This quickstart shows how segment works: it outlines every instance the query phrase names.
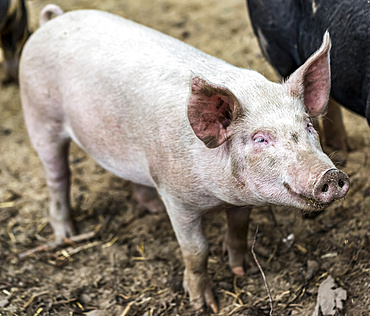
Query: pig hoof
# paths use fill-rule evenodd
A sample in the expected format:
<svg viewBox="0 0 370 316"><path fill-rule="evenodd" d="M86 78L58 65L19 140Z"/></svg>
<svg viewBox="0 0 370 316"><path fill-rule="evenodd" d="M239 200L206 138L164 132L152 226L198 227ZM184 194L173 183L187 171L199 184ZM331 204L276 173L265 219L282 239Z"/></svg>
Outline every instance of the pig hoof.
<svg viewBox="0 0 370 316"><path fill-rule="evenodd" d="M245 274L244 268L241 266L235 266L237 267L233 267L232 270L233 273L239 276L244 276Z"/></svg>
<svg viewBox="0 0 370 316"><path fill-rule="evenodd" d="M189 294L190 298L190 302L193 309L198 311L200 310L204 310L204 304L209 307L212 311L213 313L217 314L218 312L218 305L214 297L210 283L206 280L203 289L199 291L199 287L195 294L190 291L191 289L188 285L186 281L184 279L183 287L186 294Z"/></svg>
<svg viewBox="0 0 370 316"><path fill-rule="evenodd" d="M209 306L214 314L217 314L218 312L218 307L216 303L211 303Z"/></svg>
<svg viewBox="0 0 370 316"><path fill-rule="evenodd" d="M73 221L69 220L69 221L62 223L58 222L58 223L53 222L52 225L52 226L54 230L55 239L56 243L63 243L64 238L68 238L76 234L76 230Z"/></svg>
<svg viewBox="0 0 370 316"><path fill-rule="evenodd" d="M224 256L229 255L229 264L233 273L236 275L240 276L244 276L245 274L244 264L246 261L246 256L245 252L240 250L241 249L234 251L230 251L228 246L227 241L224 241L222 247L222 255Z"/></svg>
<svg viewBox="0 0 370 316"><path fill-rule="evenodd" d="M191 304L193 309L199 311L204 311L204 300L206 304L210 309L211 309L214 314L217 314L218 312L218 306L214 298L212 293L210 294L205 293L204 299L203 297L191 300Z"/></svg>
<svg viewBox="0 0 370 316"><path fill-rule="evenodd" d="M213 313L217 314L218 312L218 306L213 295L213 293L210 285L208 283L205 290L205 299L207 306L209 306L211 309Z"/></svg>
<svg viewBox="0 0 370 316"><path fill-rule="evenodd" d="M194 309L196 311L204 311L204 303L203 298L197 298L199 299L190 300L190 302L193 310Z"/></svg>

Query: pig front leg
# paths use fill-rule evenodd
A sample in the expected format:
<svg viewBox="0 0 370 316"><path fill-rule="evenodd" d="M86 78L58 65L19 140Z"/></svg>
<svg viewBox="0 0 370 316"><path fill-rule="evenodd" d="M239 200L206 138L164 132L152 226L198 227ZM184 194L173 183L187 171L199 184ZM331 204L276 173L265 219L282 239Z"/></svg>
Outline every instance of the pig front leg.
<svg viewBox="0 0 370 316"><path fill-rule="evenodd" d="M203 309L204 303L211 308L214 313L218 313L218 307L212 292L211 283L208 276L207 269L209 246L203 232L201 223L202 217L198 211L190 210L185 206L173 203L162 194L162 198L165 204L174 230L181 248L184 260L185 266L183 285L185 290L189 295L192 306L197 310Z"/></svg>
<svg viewBox="0 0 370 316"><path fill-rule="evenodd" d="M251 207L232 207L226 210L227 218L227 222L228 226L227 231L223 245L223 251L224 255L227 252L229 256L229 263L232 270L235 274L241 276L245 274L245 269L247 249L247 239L249 223L250 214L252 209Z"/></svg>

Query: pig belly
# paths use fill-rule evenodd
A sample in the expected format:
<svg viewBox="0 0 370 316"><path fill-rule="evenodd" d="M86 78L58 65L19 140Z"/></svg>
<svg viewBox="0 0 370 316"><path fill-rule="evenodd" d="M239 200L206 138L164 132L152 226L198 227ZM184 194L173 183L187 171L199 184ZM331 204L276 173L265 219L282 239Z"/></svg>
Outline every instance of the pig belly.
<svg viewBox="0 0 370 316"><path fill-rule="evenodd" d="M145 158L145 154L141 148L127 139L127 134L121 131L113 131L114 125L112 129L105 127L100 129L99 133L94 132L88 133L82 135L81 131L74 131L71 126L67 126L66 131L72 140L77 144L99 164L105 169L117 176L136 183L148 186L154 186L154 182L152 180L147 166L148 164Z"/></svg>

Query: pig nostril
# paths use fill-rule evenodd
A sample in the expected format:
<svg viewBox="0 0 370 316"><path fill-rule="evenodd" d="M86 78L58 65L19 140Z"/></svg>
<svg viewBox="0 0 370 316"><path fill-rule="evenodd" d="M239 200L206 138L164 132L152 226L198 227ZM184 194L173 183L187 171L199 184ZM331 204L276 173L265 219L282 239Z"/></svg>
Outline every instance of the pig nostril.
<svg viewBox="0 0 370 316"><path fill-rule="evenodd" d="M329 188L328 184L324 184L321 191L323 192L321 193L326 193L327 192Z"/></svg>
<svg viewBox="0 0 370 316"><path fill-rule="evenodd" d="M338 182L338 186L341 188L343 188L344 184L344 182L341 178Z"/></svg>
<svg viewBox="0 0 370 316"><path fill-rule="evenodd" d="M337 200L343 198L347 192L349 188L350 182L348 176L344 173L336 169L329 169L318 179L317 183L314 187L313 194L314 198L318 201L322 203L328 204L332 202L333 200Z"/></svg>

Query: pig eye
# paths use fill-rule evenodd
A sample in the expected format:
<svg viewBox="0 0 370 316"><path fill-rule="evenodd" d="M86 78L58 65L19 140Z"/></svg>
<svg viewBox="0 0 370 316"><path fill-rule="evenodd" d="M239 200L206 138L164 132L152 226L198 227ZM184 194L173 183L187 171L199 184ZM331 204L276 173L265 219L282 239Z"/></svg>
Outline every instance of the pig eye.
<svg viewBox="0 0 370 316"><path fill-rule="evenodd" d="M260 132L256 133L253 137L253 141L256 143L263 143L267 144L269 142L268 139L269 141L269 136L264 133Z"/></svg>
<svg viewBox="0 0 370 316"><path fill-rule="evenodd" d="M306 125L306 130L307 128L308 132L313 133L315 133L315 130L312 123L309 121L308 121Z"/></svg>
<svg viewBox="0 0 370 316"><path fill-rule="evenodd" d="M254 139L254 142L258 143L262 143L267 142L266 139L265 139L262 137L258 137Z"/></svg>

